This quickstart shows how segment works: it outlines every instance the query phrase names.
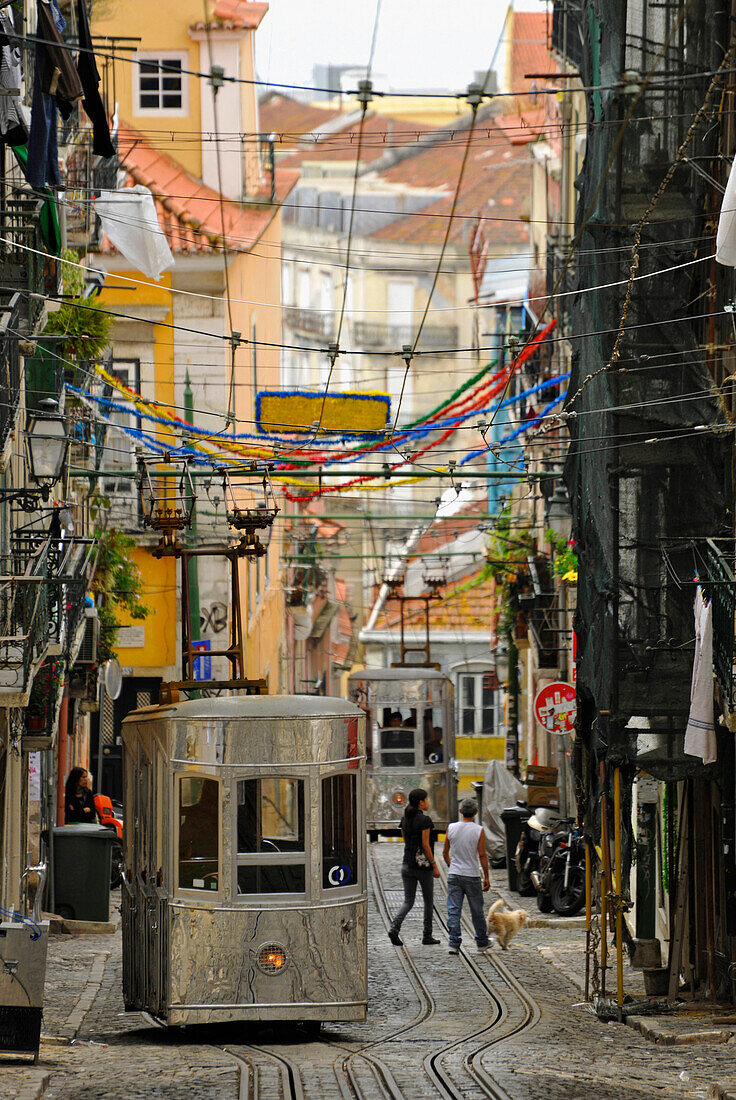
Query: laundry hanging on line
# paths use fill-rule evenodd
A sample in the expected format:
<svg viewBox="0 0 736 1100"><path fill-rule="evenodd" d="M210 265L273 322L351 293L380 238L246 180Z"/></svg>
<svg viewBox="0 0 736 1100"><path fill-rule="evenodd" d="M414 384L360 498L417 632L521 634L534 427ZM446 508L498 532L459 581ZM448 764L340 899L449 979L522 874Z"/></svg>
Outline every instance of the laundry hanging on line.
<svg viewBox="0 0 736 1100"><path fill-rule="evenodd" d="M685 734L684 747L685 754L700 758L705 765L716 761L717 745L714 723L713 642L712 603L705 600L702 588L698 584L694 606L695 636L695 650L691 688L691 700L689 716Z"/></svg>
<svg viewBox="0 0 736 1100"><path fill-rule="evenodd" d="M100 219L103 231L114 246L133 266L136 270L155 280L159 279L163 271L174 267L174 258L158 221L153 195L149 189L141 185L114 191L102 191L95 203L95 210Z"/></svg>

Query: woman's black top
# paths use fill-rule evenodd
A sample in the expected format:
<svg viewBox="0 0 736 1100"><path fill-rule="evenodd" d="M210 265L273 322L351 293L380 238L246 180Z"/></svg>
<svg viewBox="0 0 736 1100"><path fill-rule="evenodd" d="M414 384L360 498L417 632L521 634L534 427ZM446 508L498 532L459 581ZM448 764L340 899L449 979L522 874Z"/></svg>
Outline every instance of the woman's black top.
<svg viewBox="0 0 736 1100"><path fill-rule="evenodd" d="M79 794L75 792L65 798L65 824L83 823L98 824L97 813L92 793L84 787Z"/></svg>
<svg viewBox="0 0 736 1100"><path fill-rule="evenodd" d="M426 829L430 828L430 846L433 846L433 823L430 817L419 810L407 827L405 818L404 825L404 847L403 868L419 872L432 869L429 867L422 867L417 864L416 858L417 852L423 852L422 843L422 834Z"/></svg>

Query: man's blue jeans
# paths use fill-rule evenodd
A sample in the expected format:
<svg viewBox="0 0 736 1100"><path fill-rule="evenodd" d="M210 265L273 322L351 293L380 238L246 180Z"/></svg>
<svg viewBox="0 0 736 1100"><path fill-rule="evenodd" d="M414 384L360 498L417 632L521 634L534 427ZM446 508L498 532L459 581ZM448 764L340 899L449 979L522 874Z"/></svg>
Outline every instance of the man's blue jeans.
<svg viewBox="0 0 736 1100"><path fill-rule="evenodd" d="M483 907L483 893L480 877L449 875L447 882L448 896L447 900L449 940L450 947L460 948L462 938L460 922L463 903L463 899L467 898L469 904L477 946L484 949L489 942Z"/></svg>

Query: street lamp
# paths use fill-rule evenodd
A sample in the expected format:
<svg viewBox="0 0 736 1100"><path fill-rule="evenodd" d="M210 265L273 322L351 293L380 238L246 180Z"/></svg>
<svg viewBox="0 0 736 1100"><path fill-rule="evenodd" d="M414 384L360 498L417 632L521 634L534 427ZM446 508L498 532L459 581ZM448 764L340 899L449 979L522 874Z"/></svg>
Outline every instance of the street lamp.
<svg viewBox="0 0 736 1100"><path fill-rule="evenodd" d="M561 480L556 480L553 495L545 502L545 518L546 526L552 530L559 539L566 541L570 538L572 518L569 496L565 487Z"/></svg>
<svg viewBox="0 0 736 1100"><path fill-rule="evenodd" d="M69 440L68 438L66 418L58 412L58 404L52 397L42 400L43 411L31 415L28 428L25 434L30 475L33 481L42 486L41 496L45 500L49 498L51 487L61 479L66 459Z"/></svg>
<svg viewBox="0 0 736 1100"><path fill-rule="evenodd" d="M506 643L498 643L495 652L495 668L497 678L500 684L504 684L508 682L509 672L509 652Z"/></svg>

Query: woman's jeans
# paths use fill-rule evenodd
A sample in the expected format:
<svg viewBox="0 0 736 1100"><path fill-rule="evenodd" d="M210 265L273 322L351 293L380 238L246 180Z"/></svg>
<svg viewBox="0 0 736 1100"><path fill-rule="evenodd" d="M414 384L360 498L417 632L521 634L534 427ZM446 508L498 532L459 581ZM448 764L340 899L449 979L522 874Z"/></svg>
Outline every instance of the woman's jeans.
<svg viewBox="0 0 736 1100"><path fill-rule="evenodd" d="M414 871L402 865L401 873L404 891L404 901L397 913L391 925L391 931L398 933L402 923L414 904L416 895L417 883L421 887L424 905L423 937L429 937L432 933L433 911L433 876L431 867L421 871Z"/></svg>
<svg viewBox="0 0 736 1100"><path fill-rule="evenodd" d="M483 906L483 892L480 878L457 875L449 875L447 881L448 896L447 900L449 941L450 947L459 948L461 944L461 914L464 897L468 899L476 942L479 948L487 947L489 941Z"/></svg>

